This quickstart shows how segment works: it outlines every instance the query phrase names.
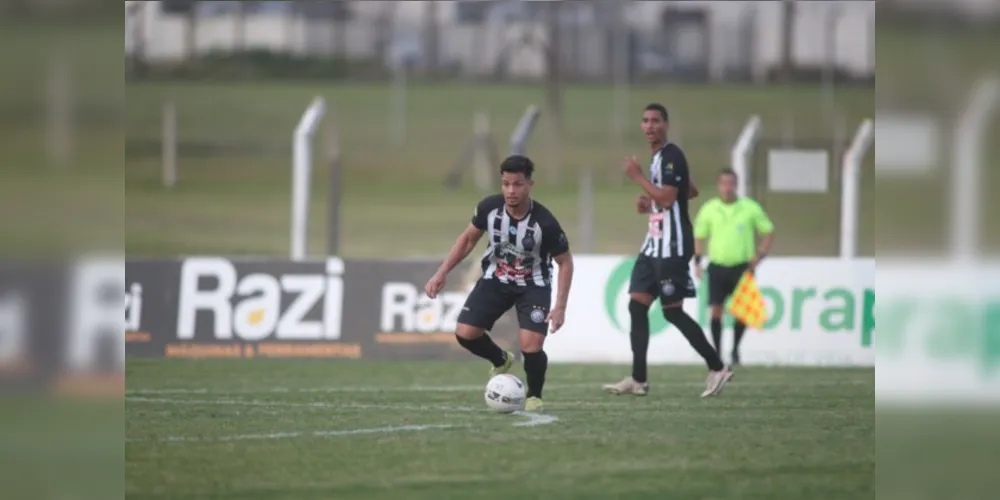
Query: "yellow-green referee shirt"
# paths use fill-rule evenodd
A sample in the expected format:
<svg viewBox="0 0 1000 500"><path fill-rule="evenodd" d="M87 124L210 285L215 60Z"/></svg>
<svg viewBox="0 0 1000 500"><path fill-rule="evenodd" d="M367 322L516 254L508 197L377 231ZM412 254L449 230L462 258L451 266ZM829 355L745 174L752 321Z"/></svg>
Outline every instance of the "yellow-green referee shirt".
<svg viewBox="0 0 1000 500"><path fill-rule="evenodd" d="M774 230L773 224L761 206L751 198L739 197L734 202L726 204L721 198L716 197L706 202L700 209L696 218L694 230L696 239L708 239L707 258L713 264L724 266L733 266L749 262L756 254L756 233L769 234Z"/></svg>

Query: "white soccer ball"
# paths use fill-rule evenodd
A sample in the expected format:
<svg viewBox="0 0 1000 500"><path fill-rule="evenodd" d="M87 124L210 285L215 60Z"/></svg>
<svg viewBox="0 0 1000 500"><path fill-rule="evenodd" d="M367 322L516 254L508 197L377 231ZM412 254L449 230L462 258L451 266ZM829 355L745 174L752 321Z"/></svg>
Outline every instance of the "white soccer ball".
<svg viewBox="0 0 1000 500"><path fill-rule="evenodd" d="M501 374L494 377L487 383L484 396L487 406L492 410L499 413L510 413L522 409L525 401L525 390L524 383L516 376L509 374Z"/></svg>

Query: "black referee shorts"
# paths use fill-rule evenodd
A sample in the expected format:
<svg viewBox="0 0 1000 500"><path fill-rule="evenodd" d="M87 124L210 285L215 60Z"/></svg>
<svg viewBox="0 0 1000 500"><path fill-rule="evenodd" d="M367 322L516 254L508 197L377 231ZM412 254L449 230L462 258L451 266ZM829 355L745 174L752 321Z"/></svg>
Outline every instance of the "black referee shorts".
<svg viewBox="0 0 1000 500"><path fill-rule="evenodd" d="M735 290L744 273L749 267L749 263L744 263L733 266L722 266L710 263L707 269L708 276L709 298L709 305L714 306L723 306L726 300Z"/></svg>
<svg viewBox="0 0 1000 500"><path fill-rule="evenodd" d="M523 286L501 283L495 279L480 279L470 293L458 318L458 323L491 330L496 321L512 307L516 307L519 328L545 335L549 328L545 320L549 313L552 289L547 287Z"/></svg>
<svg viewBox="0 0 1000 500"><path fill-rule="evenodd" d="M690 257L680 257L659 259L640 254L637 258L632 271L629 288L629 293L647 293L655 298L659 297L662 305L672 304L696 296L695 286L690 274Z"/></svg>

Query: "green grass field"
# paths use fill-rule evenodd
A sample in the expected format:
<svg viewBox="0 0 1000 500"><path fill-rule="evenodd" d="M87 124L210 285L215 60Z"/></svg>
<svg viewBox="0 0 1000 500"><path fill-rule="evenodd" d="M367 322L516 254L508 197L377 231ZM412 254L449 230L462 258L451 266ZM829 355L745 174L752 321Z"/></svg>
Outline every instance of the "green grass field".
<svg viewBox="0 0 1000 500"><path fill-rule="evenodd" d="M550 365L545 417L490 414L483 403L484 365L473 362L359 362L130 360L127 366L125 473L128 499L202 498L279 499L497 499L520 498L576 499L763 498L870 498L874 495L875 437L874 369L745 368L717 399L699 399L705 370L698 367L656 367L651 370L652 393L644 398L603 395L599 385L621 378L622 366Z"/></svg>

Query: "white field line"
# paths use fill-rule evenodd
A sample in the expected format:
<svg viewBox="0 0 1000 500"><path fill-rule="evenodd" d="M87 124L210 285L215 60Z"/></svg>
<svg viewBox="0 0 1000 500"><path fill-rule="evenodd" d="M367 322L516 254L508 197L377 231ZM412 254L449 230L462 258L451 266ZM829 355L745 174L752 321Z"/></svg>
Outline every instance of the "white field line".
<svg viewBox="0 0 1000 500"><path fill-rule="evenodd" d="M372 434L381 434L405 432L416 432L439 429L455 428L461 426L450 424L437 424L433 425L413 425L380 427L322 431L302 431L280 432L260 434L248 434L213 437L181 436L172 436L157 440L164 442L196 442L229 441L261 440L276 439L287 439L305 437L330 437ZM133 442L143 440L127 439L126 441Z"/></svg>
<svg viewBox="0 0 1000 500"><path fill-rule="evenodd" d="M130 389L126 391L126 395L209 394L235 394L296 393L367 393L390 392L466 392L483 390L485 385L456 385L434 386L415 385L407 386L338 386L303 388L272 387L262 388L222 389L194 388ZM874 382L834 380L787 383L756 381L740 381L737 376L731 384L735 387L808 387L860 385L867 385L874 388ZM547 384L546 388L553 390L590 389L601 393L601 383L584 384L576 383L574 384ZM676 381L658 382L653 381L653 388L660 387L704 387L704 381L680 382Z"/></svg>
<svg viewBox="0 0 1000 500"><path fill-rule="evenodd" d="M475 411L472 407L440 405L375 404L337 403L312 402L308 403L281 402L252 400L232 400L228 399L206 400L199 400L152 398L127 396L125 401L132 402L180 405L207 406L221 405L226 406L242 406L278 408L307 407L329 409L388 410L423 411L469 412Z"/></svg>
<svg viewBox="0 0 1000 500"><path fill-rule="evenodd" d="M273 409L292 408L319 408L335 413L339 410L368 410L387 411L455 413L490 413L486 408L479 409L468 406L433 404L416 405L412 404L374 404L358 403L294 402L225 399L208 400L202 399L195 400L183 399L152 398L132 396L126 396L126 402L168 405L258 407ZM686 404L686 401L654 400L624 396L615 396L603 394L590 401L557 401L548 403L549 409L586 410L625 410L639 408L663 408L663 404ZM530 422L541 419L545 425L559 419L548 420L554 415L517 411L514 415L526 417ZM533 426L542 424L520 422L514 426ZM659 404L646 405L646 401Z"/></svg>
<svg viewBox="0 0 1000 500"><path fill-rule="evenodd" d="M528 418L528 420L519 422L513 424L514 427L532 427L549 424L558 421L558 417L550 414L540 414L532 412L518 411L514 415Z"/></svg>
<svg viewBox="0 0 1000 500"><path fill-rule="evenodd" d="M156 441L171 442L239 441L248 440L285 439L304 437L329 437L431 430L464 427L469 425L443 424L391 426L384 427L322 431L293 431L258 434L233 435L208 438L193 436L170 436ZM414 405L370 405L314 403L292 403L257 401L221 400L193 400L134 397L127 397L128 401L162 404L191 405L222 405L245 406L286 407L315 407L335 409L340 408L415 411L458 412L472 412L477 410L470 407L431 405L422 406ZM528 419L513 423L513 427L533 427L550 424L559 420L557 416L540 414L532 412L518 411L512 414ZM140 439L126 439L127 442L144 441Z"/></svg>

